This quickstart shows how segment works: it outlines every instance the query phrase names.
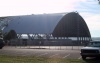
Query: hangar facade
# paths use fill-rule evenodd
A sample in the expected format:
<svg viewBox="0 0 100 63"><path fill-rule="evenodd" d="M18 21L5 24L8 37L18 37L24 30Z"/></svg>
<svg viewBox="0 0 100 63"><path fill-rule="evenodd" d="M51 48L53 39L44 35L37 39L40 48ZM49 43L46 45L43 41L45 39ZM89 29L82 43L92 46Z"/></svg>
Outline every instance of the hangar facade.
<svg viewBox="0 0 100 63"><path fill-rule="evenodd" d="M24 42L26 44L25 42L27 42L27 45L30 41L31 43L29 44L39 45L39 41L41 41L41 45L48 45L52 44L52 46L55 42L55 45L62 45L57 43L60 43L68 45L69 42L71 46L72 43L77 44L79 44L77 45L81 44L81 42L85 43L90 41L91 39L91 35L87 25L83 18L76 12L71 12L69 13L63 13L47 14L32 15L16 16L9 16L8 18L12 20L12 21L9 22L7 27L4 28L3 32L7 32L11 30L15 30L18 35L18 40L21 39L23 39L21 42ZM25 39L22 38L22 34L26 34L28 38L26 39ZM73 39L71 38L75 38L75 40L72 40L72 41L68 39ZM24 43L20 43L22 44Z"/></svg>
<svg viewBox="0 0 100 63"><path fill-rule="evenodd" d="M68 37L66 38L71 37L76 37L77 38L77 42L81 43L82 42L86 42L91 41L91 35L88 27L84 19L76 12L73 12L69 13L62 17L63 18L59 21L52 34L53 34L54 37Z"/></svg>

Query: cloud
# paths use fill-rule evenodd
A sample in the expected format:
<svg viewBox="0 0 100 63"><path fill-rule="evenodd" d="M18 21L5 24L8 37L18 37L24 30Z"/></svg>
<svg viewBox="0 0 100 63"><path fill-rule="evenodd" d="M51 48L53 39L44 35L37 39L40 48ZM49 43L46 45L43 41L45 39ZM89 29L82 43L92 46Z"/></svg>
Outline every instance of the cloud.
<svg viewBox="0 0 100 63"><path fill-rule="evenodd" d="M80 11L78 12L82 12L95 13L100 13L99 11L100 9L100 5L96 2L98 1L90 0L86 0L84 1L80 1L75 8L75 10Z"/></svg>
<svg viewBox="0 0 100 63"><path fill-rule="evenodd" d="M97 14L84 12L82 13L80 13L83 17L88 26L89 29L92 37L100 37L100 19L99 21L100 17L100 14Z"/></svg>
<svg viewBox="0 0 100 63"><path fill-rule="evenodd" d="M84 19L86 23L87 24L90 31L92 37L100 37L100 19L99 21L100 17L100 14L98 13L99 14L95 13L83 12L79 14L84 18Z"/></svg>
<svg viewBox="0 0 100 63"><path fill-rule="evenodd" d="M92 30L100 30L100 19L99 21L100 17L100 14L94 15L94 14L90 17L86 18L86 21L91 31Z"/></svg>
<svg viewBox="0 0 100 63"><path fill-rule="evenodd" d="M73 7L77 6L75 5L81 1L86 1L84 0L0 0L0 9L1 7L0 11L0 15L7 15L5 16L10 15L16 15L20 14L18 15L23 14L21 15L28 14L32 14L47 13L56 13L65 12L69 12L74 11L75 8Z"/></svg>
<svg viewBox="0 0 100 63"><path fill-rule="evenodd" d="M75 5L75 11L76 9L79 13L84 19L88 26L91 33L91 36L94 37L100 37L100 32L99 34L100 30L100 19L99 21L100 17L100 5L96 2L98 1L92 0L87 0L83 1L80 1L77 5L76 7Z"/></svg>

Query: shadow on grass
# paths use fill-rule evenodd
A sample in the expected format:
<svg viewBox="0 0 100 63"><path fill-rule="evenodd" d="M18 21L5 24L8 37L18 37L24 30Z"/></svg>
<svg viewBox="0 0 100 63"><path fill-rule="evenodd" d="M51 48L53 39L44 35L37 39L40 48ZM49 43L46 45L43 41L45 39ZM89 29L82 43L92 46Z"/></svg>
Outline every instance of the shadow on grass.
<svg viewBox="0 0 100 63"><path fill-rule="evenodd" d="M87 62L85 63L100 63L100 58L90 58L83 61Z"/></svg>

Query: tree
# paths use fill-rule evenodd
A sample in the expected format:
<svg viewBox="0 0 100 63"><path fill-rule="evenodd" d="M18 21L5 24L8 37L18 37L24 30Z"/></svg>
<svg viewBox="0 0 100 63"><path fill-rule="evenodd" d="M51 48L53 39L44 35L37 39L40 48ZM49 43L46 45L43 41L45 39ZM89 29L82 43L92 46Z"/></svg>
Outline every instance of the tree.
<svg viewBox="0 0 100 63"><path fill-rule="evenodd" d="M4 38L2 39L7 40L16 39L17 38L17 34L16 34L15 30L10 30L9 32L4 34Z"/></svg>

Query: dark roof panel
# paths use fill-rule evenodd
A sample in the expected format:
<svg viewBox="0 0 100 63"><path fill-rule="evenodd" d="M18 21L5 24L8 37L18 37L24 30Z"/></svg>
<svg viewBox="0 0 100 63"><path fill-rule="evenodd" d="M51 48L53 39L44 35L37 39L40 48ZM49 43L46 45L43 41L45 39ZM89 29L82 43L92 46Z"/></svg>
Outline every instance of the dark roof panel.
<svg viewBox="0 0 100 63"><path fill-rule="evenodd" d="M84 20L79 14L75 12L71 12L71 13L66 14L59 22L55 28L53 32L53 36L58 37L91 37L89 30Z"/></svg>

